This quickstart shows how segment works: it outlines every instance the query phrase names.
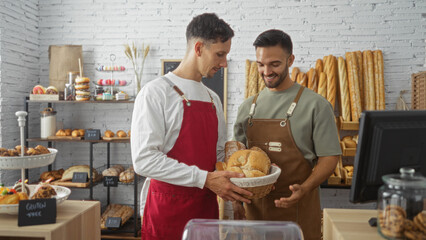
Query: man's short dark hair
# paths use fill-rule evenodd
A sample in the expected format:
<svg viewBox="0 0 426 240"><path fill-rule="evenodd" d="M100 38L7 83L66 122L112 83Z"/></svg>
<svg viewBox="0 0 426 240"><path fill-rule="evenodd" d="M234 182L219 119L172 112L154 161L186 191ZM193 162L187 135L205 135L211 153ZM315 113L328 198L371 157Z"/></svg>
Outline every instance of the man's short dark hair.
<svg viewBox="0 0 426 240"><path fill-rule="evenodd" d="M204 13L193 18L187 27L186 33L186 37L187 41L193 38L200 38L204 40L211 41L215 41L219 38L221 42L225 42L234 36L234 32L229 25L223 19L219 19L217 15L213 13Z"/></svg>
<svg viewBox="0 0 426 240"><path fill-rule="evenodd" d="M291 55L292 53L293 46L292 41L289 35L282 31L280 30L272 29L264 32L259 35L256 39L253 44L255 48L260 47L269 47L279 45Z"/></svg>

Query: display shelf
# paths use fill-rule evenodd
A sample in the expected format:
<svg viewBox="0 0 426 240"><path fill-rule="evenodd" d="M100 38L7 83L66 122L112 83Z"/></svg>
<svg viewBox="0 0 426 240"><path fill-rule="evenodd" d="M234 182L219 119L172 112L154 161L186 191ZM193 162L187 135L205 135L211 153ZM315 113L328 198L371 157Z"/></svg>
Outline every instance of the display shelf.
<svg viewBox="0 0 426 240"><path fill-rule="evenodd" d="M51 104L56 103L60 103L60 104L64 103L68 104L73 103L81 104L98 103L110 103L108 104L115 103L134 103L134 100L99 100L81 101L72 101L58 100L54 101L44 100L29 100L29 98L25 101L28 103L49 103Z"/></svg>
<svg viewBox="0 0 426 240"><path fill-rule="evenodd" d="M81 139L83 140L71 139L51 139L33 138L27 138L29 139L25 139L29 142L78 142L101 143L130 143L130 140L128 139L122 139L104 140L87 140Z"/></svg>
<svg viewBox="0 0 426 240"><path fill-rule="evenodd" d="M114 230L106 229L102 229L101 232L102 235L118 234L123 233L133 233L134 231L134 227L135 225L138 226L137 234L132 236L134 237L138 236L140 233L141 220L138 217L135 223L134 217L131 217L125 224L118 229Z"/></svg>
<svg viewBox="0 0 426 240"><path fill-rule="evenodd" d="M348 157L348 156L350 157L354 157L356 154L356 148L346 148L345 144L342 142L340 142L341 147L342 151L342 156Z"/></svg>

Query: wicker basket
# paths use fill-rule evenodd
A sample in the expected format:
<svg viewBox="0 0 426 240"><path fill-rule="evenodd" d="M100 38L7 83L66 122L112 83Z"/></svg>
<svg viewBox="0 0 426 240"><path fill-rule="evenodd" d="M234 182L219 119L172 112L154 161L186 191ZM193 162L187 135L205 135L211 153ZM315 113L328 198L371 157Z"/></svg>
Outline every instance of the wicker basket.
<svg viewBox="0 0 426 240"><path fill-rule="evenodd" d="M412 74L412 94L411 109L426 109L426 71L422 72L421 72L414 74Z"/></svg>
<svg viewBox="0 0 426 240"><path fill-rule="evenodd" d="M267 175L262 177L246 178L231 178L230 181L239 187L240 187L253 193L253 196L249 196L243 195L245 198L250 199L257 199L262 198L268 194L271 191L274 184L277 180L280 174L281 174L281 170L279 167L272 165L270 170L270 174Z"/></svg>

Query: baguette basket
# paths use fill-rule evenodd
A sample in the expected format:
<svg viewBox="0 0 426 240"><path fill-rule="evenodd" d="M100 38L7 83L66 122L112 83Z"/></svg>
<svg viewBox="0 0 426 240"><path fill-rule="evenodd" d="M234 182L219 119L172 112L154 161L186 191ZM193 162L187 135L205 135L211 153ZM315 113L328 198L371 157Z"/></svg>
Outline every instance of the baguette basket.
<svg viewBox="0 0 426 240"><path fill-rule="evenodd" d="M244 195L242 196L248 199L257 199L265 197L271 191L274 184L277 180L281 173L281 169L279 167L272 165L270 169L270 174L261 177L245 178L230 178L231 182L239 187L249 191L253 193L253 196L248 196Z"/></svg>

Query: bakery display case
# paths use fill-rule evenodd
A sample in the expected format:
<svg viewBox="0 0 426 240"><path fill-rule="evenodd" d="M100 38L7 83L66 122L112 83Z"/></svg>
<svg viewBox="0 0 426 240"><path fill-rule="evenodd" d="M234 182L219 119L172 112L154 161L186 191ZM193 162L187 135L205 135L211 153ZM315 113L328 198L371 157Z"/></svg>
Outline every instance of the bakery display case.
<svg viewBox="0 0 426 240"><path fill-rule="evenodd" d="M124 206L118 213L123 212L118 216L112 216L115 217L122 217L122 221L123 225L119 228L109 229L108 228L102 229L102 238L108 238L108 235L123 234L130 234L135 237L139 235L141 223L138 210L138 181L143 180L136 173L133 178L128 177L128 173L130 172L129 165L123 172L122 181L118 181L118 186L128 185L133 186L133 203L130 205L126 205L112 204L110 196L111 194L111 185L103 186L106 190L105 192L107 196L107 204L101 208L105 210L100 212L102 213L110 209L116 210L117 206ZM28 123L25 129L26 145L27 147L29 142L47 142L48 146L52 147L53 143L58 142L68 142L71 144L77 142L89 144L89 161L88 165L85 165L87 169L94 169L94 144L106 144L106 164L100 169L95 169L96 173L93 171L88 171L88 177L89 181L81 187L89 190L89 199L93 200L93 189L95 185L101 186L102 178L102 172L112 166L111 159L111 144L118 143L130 143L129 137L123 138L101 138L98 140L89 140L80 138L76 139L58 138L49 138L45 139L37 137L33 138L29 137ZM52 107L53 104L106 104L131 104L135 101L92 101L66 101L62 100L56 101L34 101L26 97L25 102L25 110L28 111L30 104L38 104L43 103L49 105L46 107ZM48 164L48 170L45 174L53 173L60 170L52 170L52 166ZM95 176L100 176L100 179Z"/></svg>

